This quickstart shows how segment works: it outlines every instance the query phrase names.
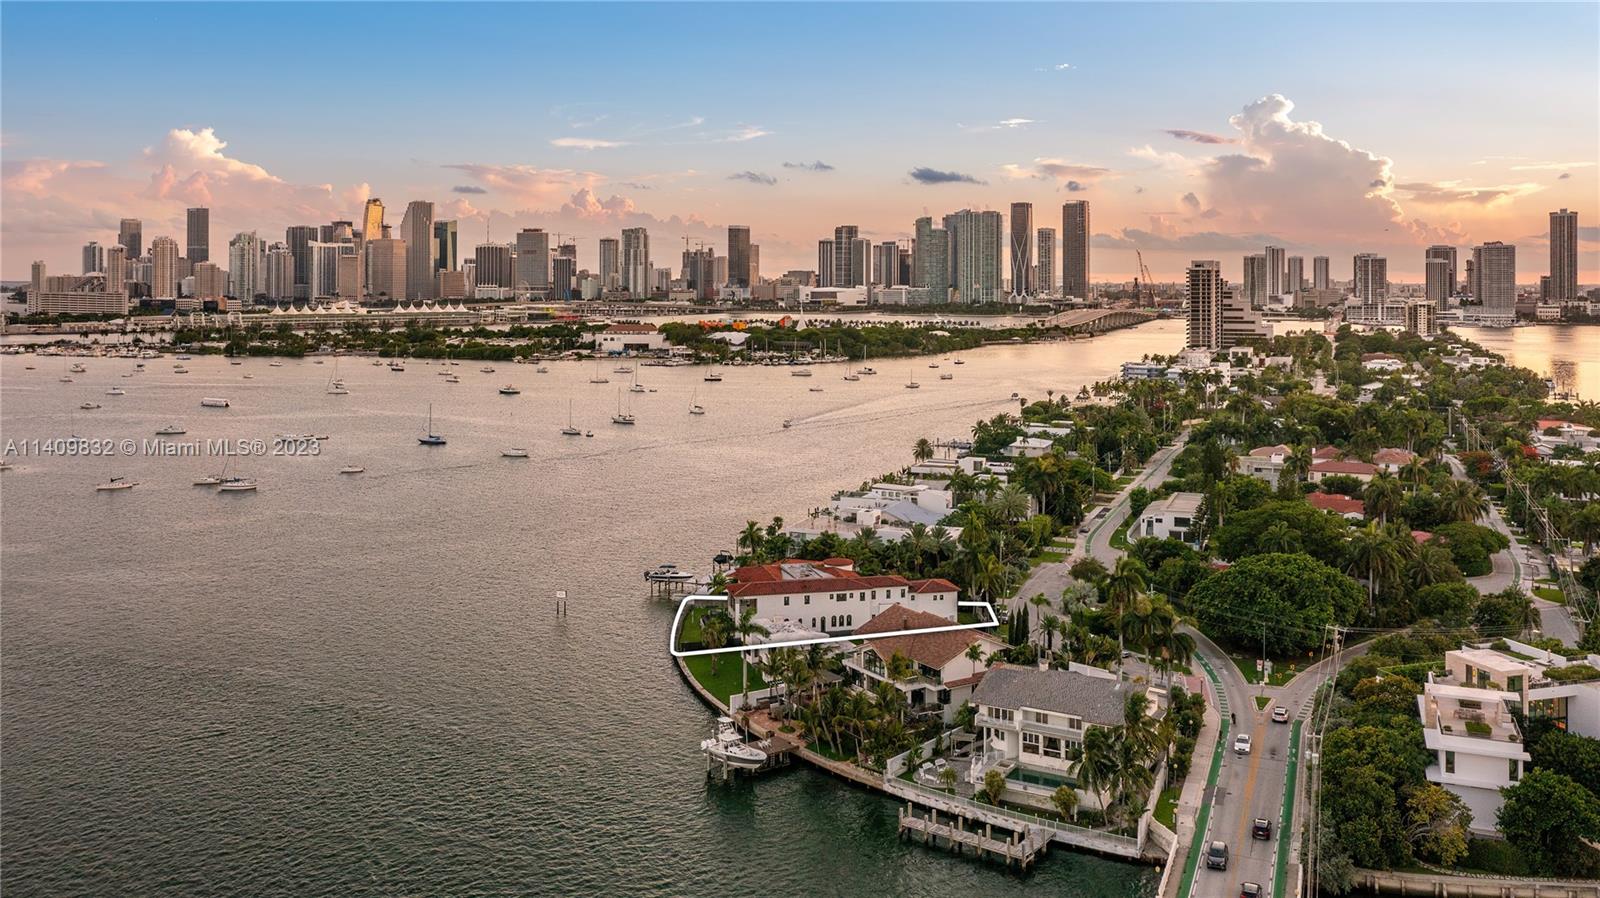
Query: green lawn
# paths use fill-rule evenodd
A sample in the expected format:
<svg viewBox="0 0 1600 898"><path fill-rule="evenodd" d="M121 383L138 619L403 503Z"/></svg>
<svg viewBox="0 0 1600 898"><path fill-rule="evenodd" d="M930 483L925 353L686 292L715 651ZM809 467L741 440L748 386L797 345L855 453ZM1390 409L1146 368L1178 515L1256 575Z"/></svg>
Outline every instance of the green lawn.
<svg viewBox="0 0 1600 898"><path fill-rule="evenodd" d="M1552 587L1538 586L1533 589L1533 594L1538 597L1559 604L1565 604L1565 598L1563 592L1558 588Z"/></svg>
<svg viewBox="0 0 1600 898"><path fill-rule="evenodd" d="M1047 550L1041 552L1031 559L1034 565L1038 565L1048 563L1056 563L1064 561L1067 553L1064 551L1053 551Z"/></svg>
<svg viewBox="0 0 1600 898"><path fill-rule="evenodd" d="M1291 680L1307 659L1286 660L1282 659L1273 659L1273 671L1267 685L1276 686L1283 685ZM1261 682L1261 675L1256 668L1257 654L1247 654L1229 650L1229 655L1247 682L1254 684Z"/></svg>
<svg viewBox="0 0 1600 898"><path fill-rule="evenodd" d="M1130 518L1122 523L1114 532L1109 539L1110 547L1126 551L1131 548L1127 538L1127 533L1129 526L1133 523L1133 519L1130 515Z"/></svg>
<svg viewBox="0 0 1600 898"><path fill-rule="evenodd" d="M1176 808L1182 786L1172 786L1165 789L1160 796L1154 812L1155 820L1163 824L1170 830L1176 833Z"/></svg>
<svg viewBox="0 0 1600 898"><path fill-rule="evenodd" d="M721 702L726 703L731 695L739 693L741 689L740 653L726 653L719 655L695 655L685 659L691 676ZM753 691L767 687L758 669L751 667L749 671L749 689ZM715 658L717 667L714 673L711 664Z"/></svg>
<svg viewBox="0 0 1600 898"><path fill-rule="evenodd" d="M1268 696L1260 695L1253 697L1258 710L1264 709L1271 703L1271 699Z"/></svg>

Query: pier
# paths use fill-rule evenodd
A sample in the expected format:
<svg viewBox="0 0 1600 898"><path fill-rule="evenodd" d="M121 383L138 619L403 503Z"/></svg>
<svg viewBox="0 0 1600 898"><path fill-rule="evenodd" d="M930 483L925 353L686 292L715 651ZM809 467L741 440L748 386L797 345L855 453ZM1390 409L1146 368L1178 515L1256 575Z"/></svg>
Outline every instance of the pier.
<svg viewBox="0 0 1600 898"><path fill-rule="evenodd" d="M941 820L938 808L930 808L928 817L918 816L916 804L908 801L898 812L898 833L903 837L919 839L925 844L948 847L953 853L964 854L969 847L977 857L999 859L1009 868L1014 862L1020 870L1028 870L1047 850L1052 837L1049 832L1036 827L1021 825L1007 833L1004 839L996 838L994 823L972 820L957 814L949 814Z"/></svg>

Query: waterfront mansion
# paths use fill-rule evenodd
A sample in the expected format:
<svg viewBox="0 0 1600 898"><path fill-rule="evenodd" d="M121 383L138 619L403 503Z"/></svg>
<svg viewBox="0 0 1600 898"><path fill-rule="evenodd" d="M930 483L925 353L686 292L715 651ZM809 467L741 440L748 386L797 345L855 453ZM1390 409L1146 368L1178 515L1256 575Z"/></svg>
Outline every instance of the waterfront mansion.
<svg viewBox="0 0 1600 898"><path fill-rule="evenodd" d="M957 619L958 588L945 579L910 580L896 575L865 576L855 571L852 559L831 558L820 561L790 559L770 564L742 566L730 574L727 589L732 613L737 617L747 608L754 608L754 618L771 630L805 630L832 635L847 635L893 605L932 615L952 623Z"/></svg>

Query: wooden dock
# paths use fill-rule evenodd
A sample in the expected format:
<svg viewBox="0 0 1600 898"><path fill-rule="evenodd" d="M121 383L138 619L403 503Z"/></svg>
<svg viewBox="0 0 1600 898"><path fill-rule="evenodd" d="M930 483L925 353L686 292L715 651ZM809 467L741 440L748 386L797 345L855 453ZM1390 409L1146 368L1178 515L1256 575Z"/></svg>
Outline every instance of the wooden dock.
<svg viewBox="0 0 1600 898"><path fill-rule="evenodd" d="M995 825L947 813L942 819L937 808L930 808L928 817L918 816L916 804L908 802L899 811L899 833L935 846L946 845L953 853L964 854L969 847L976 856L1003 861L1008 867L1015 863L1019 870L1028 870L1047 850L1053 835L1041 828L1023 825L1005 834L1005 838L995 838Z"/></svg>

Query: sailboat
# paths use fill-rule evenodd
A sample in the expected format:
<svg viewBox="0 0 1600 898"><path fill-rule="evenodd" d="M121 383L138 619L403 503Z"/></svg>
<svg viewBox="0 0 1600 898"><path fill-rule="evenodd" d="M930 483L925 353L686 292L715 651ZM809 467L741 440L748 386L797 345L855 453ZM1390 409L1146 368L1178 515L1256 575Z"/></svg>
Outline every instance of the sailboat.
<svg viewBox="0 0 1600 898"><path fill-rule="evenodd" d="M645 393L647 389L638 382L638 375L636 369L632 373L632 383L629 388L629 391L635 393Z"/></svg>
<svg viewBox="0 0 1600 898"><path fill-rule="evenodd" d="M705 415L705 408L697 402L697 389L692 395L689 407L689 414L694 415Z"/></svg>
<svg viewBox="0 0 1600 898"><path fill-rule="evenodd" d="M345 385L343 380L339 378L339 359L335 356L335 361L334 370L326 389L326 393L332 395L348 395L349 392Z"/></svg>
<svg viewBox="0 0 1600 898"><path fill-rule="evenodd" d="M572 402L569 398L569 420L567 425L560 430L562 434L568 436L580 436L583 434L573 425L572 418Z"/></svg>
<svg viewBox="0 0 1600 898"><path fill-rule="evenodd" d="M703 381L708 382L721 382L723 378L719 370L715 367L703 377Z"/></svg>
<svg viewBox="0 0 1600 898"><path fill-rule="evenodd" d="M423 445L436 446L442 446L447 444L445 438L433 432L432 415L432 407L430 402L428 416L428 425L426 435L418 437L419 443Z"/></svg>
<svg viewBox="0 0 1600 898"><path fill-rule="evenodd" d="M112 491L127 490L139 484L133 481L128 481L122 477L114 477L104 483L96 484L95 491Z"/></svg>
<svg viewBox="0 0 1600 898"><path fill-rule="evenodd" d="M618 412L612 416L613 423L621 425L634 425L636 421L635 417L629 412L624 412L622 405L622 393L619 389L618 396Z"/></svg>
<svg viewBox="0 0 1600 898"><path fill-rule="evenodd" d="M521 390L512 384L507 384L499 388L498 392L502 395L519 395Z"/></svg>
<svg viewBox="0 0 1600 898"><path fill-rule="evenodd" d="M916 389L920 388L920 384L915 381L914 376L914 370L907 384L905 385L907 389Z"/></svg>
<svg viewBox="0 0 1600 898"><path fill-rule="evenodd" d="M605 384L610 381L602 375L600 368L600 358L596 355L595 362L595 375L588 381L592 384Z"/></svg>

